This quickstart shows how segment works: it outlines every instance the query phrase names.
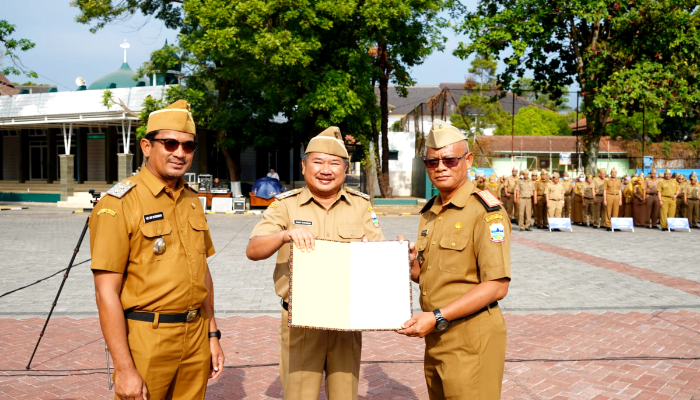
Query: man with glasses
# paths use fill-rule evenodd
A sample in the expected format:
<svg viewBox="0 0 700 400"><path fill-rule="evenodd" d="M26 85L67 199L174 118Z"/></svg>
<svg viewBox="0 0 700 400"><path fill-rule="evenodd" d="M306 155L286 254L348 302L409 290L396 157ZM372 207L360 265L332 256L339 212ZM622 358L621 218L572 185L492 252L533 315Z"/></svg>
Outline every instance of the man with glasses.
<svg viewBox="0 0 700 400"><path fill-rule="evenodd" d="M361 332L350 332L295 328L288 327L290 271L290 242L294 243L302 251L313 251L316 239L350 242L385 240L368 195L343 186L345 180L349 157L339 127L330 127L311 139L301 160L301 164L306 186L280 194L263 214L263 218L253 229L246 251L248 258L255 261L267 259L277 252L276 268L273 275L276 293L282 300L281 321L279 329L280 377L285 399L289 400L318 399L325 373L325 389L330 400L357 399L362 338ZM333 268L332 262L327 268Z"/></svg>
<svg viewBox="0 0 700 400"><path fill-rule="evenodd" d="M197 143L195 125L187 102L179 100L166 108L149 114L146 137L139 142L146 160L145 166L138 174L116 185L97 203L90 217L90 243L97 304L102 331L114 362L114 389L118 399L204 399L207 380L216 378L223 372L224 356L219 343L220 336L214 316L213 285L206 259L215 253L202 206L195 191L189 187L182 177L190 168Z"/></svg>
<svg viewBox="0 0 700 400"><path fill-rule="evenodd" d="M487 191L478 191L467 176L473 160L466 138L460 130L443 121L435 120L427 140L424 161L430 179L440 193L429 200L422 210L417 243L410 245L411 278L420 284L420 303L423 311L404 323L398 333L413 337L424 337L426 342L424 369L430 399L496 399L500 397L505 359L506 327L497 301L507 295L510 279L510 236L511 226L508 213L502 208L501 202Z"/></svg>

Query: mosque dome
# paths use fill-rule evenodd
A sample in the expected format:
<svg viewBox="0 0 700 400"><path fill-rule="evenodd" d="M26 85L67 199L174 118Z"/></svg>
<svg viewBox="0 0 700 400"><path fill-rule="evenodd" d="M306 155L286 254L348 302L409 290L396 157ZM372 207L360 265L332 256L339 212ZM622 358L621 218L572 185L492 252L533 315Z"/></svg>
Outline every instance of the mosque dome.
<svg viewBox="0 0 700 400"><path fill-rule="evenodd" d="M149 81L145 78L141 78L135 82L134 78L136 74L130 67L128 63L124 62L119 69L99 78L89 85L88 90L99 90L119 88L128 88L140 86L145 86L149 85Z"/></svg>

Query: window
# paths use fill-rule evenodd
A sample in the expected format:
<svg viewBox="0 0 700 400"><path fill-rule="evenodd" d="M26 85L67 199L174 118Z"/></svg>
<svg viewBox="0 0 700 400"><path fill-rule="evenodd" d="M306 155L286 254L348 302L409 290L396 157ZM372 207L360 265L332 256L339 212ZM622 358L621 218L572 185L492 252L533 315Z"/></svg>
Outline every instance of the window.
<svg viewBox="0 0 700 400"><path fill-rule="evenodd" d="M389 160L398 160L399 152L396 150L390 150L389 153Z"/></svg>

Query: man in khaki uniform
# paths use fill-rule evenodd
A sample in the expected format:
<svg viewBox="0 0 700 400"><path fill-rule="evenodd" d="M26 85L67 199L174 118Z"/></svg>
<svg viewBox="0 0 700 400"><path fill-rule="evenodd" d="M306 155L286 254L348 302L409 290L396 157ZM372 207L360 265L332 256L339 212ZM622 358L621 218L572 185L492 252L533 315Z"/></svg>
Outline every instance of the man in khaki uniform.
<svg viewBox="0 0 700 400"><path fill-rule="evenodd" d="M571 218L572 210L572 195L574 187L574 182L571 181L567 172L564 172L562 178L562 185L564 189L564 199L565 203L562 212L562 218Z"/></svg>
<svg viewBox="0 0 700 400"><path fill-rule="evenodd" d="M552 181L548 183L545 192L545 200L547 204L547 209L548 211L547 218L560 218L562 215L562 210L564 203L564 186L559 180L559 172L554 172L552 176Z"/></svg>
<svg viewBox="0 0 700 400"><path fill-rule="evenodd" d="M516 217L516 216L520 214L516 211L517 205L514 201L514 193L516 189L519 180L517 174L517 169L513 167L512 171L512 175L506 178L505 185L505 193L506 197L504 200L506 211L507 211L512 223Z"/></svg>
<svg viewBox="0 0 700 400"><path fill-rule="evenodd" d="M619 214L620 208L622 205L622 184L620 180L616 178L617 172L616 168L612 168L610 175L610 178L606 179L603 185L603 196L605 208L605 226L607 231L611 231L611 218L617 218Z"/></svg>
<svg viewBox="0 0 700 400"><path fill-rule="evenodd" d="M519 214L519 219L518 217L520 231L531 231L530 227L531 221L532 203L532 199L536 194L533 182L528 178L529 176L527 169L522 173L523 178L519 180L515 192L514 199L515 197L515 202L518 206Z"/></svg>
<svg viewBox="0 0 700 400"><path fill-rule="evenodd" d="M661 207L660 214L660 224L662 230L668 229L667 222L667 218L673 218L675 215L676 204L675 200L679 193L679 186L677 181L671 177L671 170L666 169L663 180L657 185L658 191L659 203Z"/></svg>
<svg viewBox="0 0 700 400"><path fill-rule="evenodd" d="M606 171L603 167L598 170L598 175L593 179L593 183L595 188L596 197L593 206L593 221L592 225L597 228L601 228L603 224L604 220L605 210L605 200L603 195L604 189L603 187L605 183L606 177Z"/></svg>
<svg viewBox="0 0 700 400"><path fill-rule="evenodd" d="M540 174L540 180L536 182L535 187L537 195L535 203L535 206L537 210L536 224L540 229L544 229L548 226L547 221L547 217L548 213L547 208L547 203L545 197L545 193L549 180L548 172L546 170L542 170Z"/></svg>
<svg viewBox="0 0 700 400"><path fill-rule="evenodd" d="M686 206L683 197L683 193L685 192L685 188L688 182L683 174L679 173L676 175L676 179L679 185L679 194L676 199L676 218L686 218Z"/></svg>
<svg viewBox="0 0 700 400"><path fill-rule="evenodd" d="M591 174L587 175L585 184L582 187L583 196L582 205L582 210L584 223L595 228L593 214L594 216L594 209L597 204L595 185L593 182L593 178Z"/></svg>
<svg viewBox="0 0 700 400"><path fill-rule="evenodd" d="M658 193L658 187L657 187L661 180L657 177L657 173L656 169L652 169L648 177L644 181L644 191L646 194L646 203L647 213L646 220L650 223L650 227L656 228L659 222L660 204L660 199Z"/></svg>
<svg viewBox="0 0 700 400"><path fill-rule="evenodd" d="M348 154L338 127L330 127L311 140L302 159L302 171L307 187L286 192L279 195L263 214L263 219L254 228L246 251L248 258L255 261L267 259L277 251L277 262L273 277L276 292L282 299L281 321L279 331L280 357L280 378L286 399L318 399L325 371L325 389L330 400L343 399L357 399L362 338L361 332L349 332L296 328L288 328L289 263L291 242L304 251L313 251L315 240L319 239L349 242L366 240L373 241L385 240L367 194L343 188L348 162Z"/></svg>
<svg viewBox="0 0 700 400"><path fill-rule="evenodd" d="M190 188L182 177L190 168L196 146L195 127L187 102L180 100L165 108L150 114L146 136L140 143L146 162L141 172L111 188L95 207L90 217L91 268L94 274L96 298L103 335L114 360L114 388L117 399L204 399L208 379L215 379L223 372L224 356L219 343L221 335L216 326L213 303L213 285L206 259L215 253L202 206L196 191Z"/></svg>
<svg viewBox="0 0 700 400"><path fill-rule="evenodd" d="M497 301L506 296L510 280L510 222L501 202L486 191L478 191L468 179L468 173L473 161L465 136L457 129L442 121L436 120L426 142L425 162L430 180L441 193L431 198L422 210L417 242L410 246L411 278L420 284L420 303L423 311L406 322L399 333L416 337L425 337L426 345L424 368L430 399L500 399L505 358L506 326Z"/></svg>
<svg viewBox="0 0 700 400"><path fill-rule="evenodd" d="M536 228L539 228L539 223L538 210L537 203L538 197L535 192L535 196L533 196L532 202L533 206L532 215L533 213L534 224ZM536 189L537 182L539 181L538 175L537 171L532 171L531 178L531 179L533 183L533 187Z"/></svg>
<svg viewBox="0 0 700 400"><path fill-rule="evenodd" d="M691 228L698 228L698 222L700 219L700 185L697 179L697 175L694 171L690 176L690 178L683 194L685 205L686 203L687 216Z"/></svg>

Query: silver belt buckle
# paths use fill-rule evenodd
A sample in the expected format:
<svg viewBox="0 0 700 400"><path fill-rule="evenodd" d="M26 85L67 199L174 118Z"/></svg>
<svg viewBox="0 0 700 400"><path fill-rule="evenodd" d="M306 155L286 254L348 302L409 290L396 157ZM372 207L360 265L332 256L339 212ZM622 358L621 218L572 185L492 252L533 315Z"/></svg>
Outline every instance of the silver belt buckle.
<svg viewBox="0 0 700 400"><path fill-rule="evenodd" d="M186 319L187 322L190 322L196 318L198 314L198 310L192 310L188 311Z"/></svg>

